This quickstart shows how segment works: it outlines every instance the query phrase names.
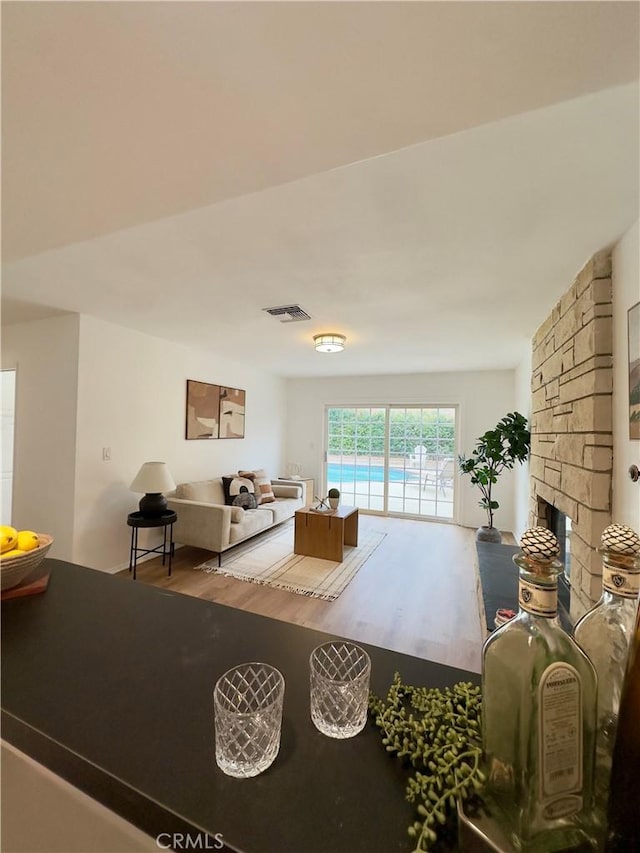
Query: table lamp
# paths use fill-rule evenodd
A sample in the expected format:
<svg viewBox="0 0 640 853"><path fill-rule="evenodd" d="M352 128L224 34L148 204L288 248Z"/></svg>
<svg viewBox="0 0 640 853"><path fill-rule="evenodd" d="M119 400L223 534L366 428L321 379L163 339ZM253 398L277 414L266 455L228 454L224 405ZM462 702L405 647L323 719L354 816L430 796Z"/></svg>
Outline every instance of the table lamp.
<svg viewBox="0 0 640 853"><path fill-rule="evenodd" d="M145 518L153 518L161 516L167 509L167 500L163 493L175 489L175 484L165 462L152 461L144 463L130 486L131 491L140 493L145 492L139 503L139 511Z"/></svg>

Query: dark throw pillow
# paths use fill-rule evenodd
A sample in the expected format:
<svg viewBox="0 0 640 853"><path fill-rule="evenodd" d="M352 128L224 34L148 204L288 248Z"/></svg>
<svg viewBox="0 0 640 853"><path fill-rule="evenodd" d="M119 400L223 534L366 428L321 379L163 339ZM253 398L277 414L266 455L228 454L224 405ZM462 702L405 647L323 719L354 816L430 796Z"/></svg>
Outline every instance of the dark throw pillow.
<svg viewBox="0 0 640 853"><path fill-rule="evenodd" d="M254 493L254 483L249 479L238 477L222 477L223 486L225 498L225 504L231 506L239 506L246 510L256 508L257 504Z"/></svg>
<svg viewBox="0 0 640 853"><path fill-rule="evenodd" d="M241 507L244 510L253 509L257 508L256 500L254 495L247 491L242 491L233 499L233 506Z"/></svg>

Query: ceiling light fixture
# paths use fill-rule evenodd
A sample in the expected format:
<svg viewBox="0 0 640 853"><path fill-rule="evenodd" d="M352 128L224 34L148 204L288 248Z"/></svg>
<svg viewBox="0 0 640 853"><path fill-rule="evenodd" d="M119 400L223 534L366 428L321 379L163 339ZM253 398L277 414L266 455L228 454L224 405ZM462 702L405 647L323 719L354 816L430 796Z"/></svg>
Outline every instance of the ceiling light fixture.
<svg viewBox="0 0 640 853"><path fill-rule="evenodd" d="M324 352L328 353L339 352L344 349L346 338L344 335L336 333L323 333L314 336L313 341L314 340L315 349L319 352Z"/></svg>

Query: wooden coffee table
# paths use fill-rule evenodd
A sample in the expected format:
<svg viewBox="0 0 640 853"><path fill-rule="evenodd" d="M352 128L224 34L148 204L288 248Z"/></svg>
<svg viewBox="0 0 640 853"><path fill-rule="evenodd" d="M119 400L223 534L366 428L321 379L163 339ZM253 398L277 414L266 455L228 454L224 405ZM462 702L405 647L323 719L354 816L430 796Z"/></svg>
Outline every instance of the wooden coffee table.
<svg viewBox="0 0 640 853"><path fill-rule="evenodd" d="M358 546L358 507L340 506L335 510L323 513L315 512L309 507L296 511L295 518L294 554L310 556L341 562L344 556L344 545Z"/></svg>

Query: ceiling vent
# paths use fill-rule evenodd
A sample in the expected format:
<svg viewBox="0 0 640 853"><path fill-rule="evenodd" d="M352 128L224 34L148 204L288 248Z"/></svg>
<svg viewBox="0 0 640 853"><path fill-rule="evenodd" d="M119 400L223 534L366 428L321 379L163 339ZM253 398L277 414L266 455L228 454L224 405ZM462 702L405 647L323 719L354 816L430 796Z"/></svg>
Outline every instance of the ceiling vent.
<svg viewBox="0 0 640 853"><path fill-rule="evenodd" d="M309 320L312 318L298 305L288 305L282 306L261 309L263 310L272 316L281 318L280 322L285 323L299 321Z"/></svg>

